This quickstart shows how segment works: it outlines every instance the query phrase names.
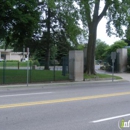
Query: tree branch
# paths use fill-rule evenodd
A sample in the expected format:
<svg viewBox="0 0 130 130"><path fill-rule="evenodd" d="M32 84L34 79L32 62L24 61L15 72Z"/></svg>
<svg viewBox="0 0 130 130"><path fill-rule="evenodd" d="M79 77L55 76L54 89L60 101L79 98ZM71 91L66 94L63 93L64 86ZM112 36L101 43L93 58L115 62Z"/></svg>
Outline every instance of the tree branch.
<svg viewBox="0 0 130 130"><path fill-rule="evenodd" d="M88 11L87 16L88 21L91 21L91 14L90 7L88 1L87 2L87 7L88 5L89 9L85 11Z"/></svg>
<svg viewBox="0 0 130 130"><path fill-rule="evenodd" d="M109 3L108 5L107 1L101 13L98 17L98 22L101 20L106 13L106 12L111 4Z"/></svg>
<svg viewBox="0 0 130 130"><path fill-rule="evenodd" d="M100 0L95 0L95 5L94 12L93 19L98 17L99 10Z"/></svg>
<svg viewBox="0 0 130 130"><path fill-rule="evenodd" d="M90 25L92 20L91 17L91 13L90 9L89 0L85 1L87 0L81 0L81 2L84 6L86 16L87 20L88 27Z"/></svg>

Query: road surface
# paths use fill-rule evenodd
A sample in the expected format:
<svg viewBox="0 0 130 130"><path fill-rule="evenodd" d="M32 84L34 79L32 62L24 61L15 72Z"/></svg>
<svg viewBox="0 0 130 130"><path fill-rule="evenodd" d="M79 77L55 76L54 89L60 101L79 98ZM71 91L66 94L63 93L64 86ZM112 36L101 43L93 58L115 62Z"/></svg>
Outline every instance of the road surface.
<svg viewBox="0 0 130 130"><path fill-rule="evenodd" d="M103 82L103 83L79 83L64 85L55 85L39 87L9 88L0 88L0 130L119 130L118 124L121 125L121 121L124 119L125 123L130 120L130 82L106 82L108 83ZM122 128L125 129L130 129L130 128Z"/></svg>

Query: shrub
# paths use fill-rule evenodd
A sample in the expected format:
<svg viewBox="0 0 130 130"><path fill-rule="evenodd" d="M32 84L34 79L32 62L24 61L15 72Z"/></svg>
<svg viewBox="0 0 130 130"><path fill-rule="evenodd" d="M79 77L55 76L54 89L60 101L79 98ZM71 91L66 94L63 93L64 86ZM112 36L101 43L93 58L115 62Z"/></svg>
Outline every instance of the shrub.
<svg viewBox="0 0 130 130"><path fill-rule="evenodd" d="M40 66L40 62L39 64L38 60L35 60L31 63L34 65Z"/></svg>
<svg viewBox="0 0 130 130"><path fill-rule="evenodd" d="M100 67L101 70L105 70L106 68L104 65Z"/></svg>
<svg viewBox="0 0 130 130"><path fill-rule="evenodd" d="M50 63L50 65L54 65L54 60L51 60ZM55 61L55 65L59 65L59 63L56 59Z"/></svg>
<svg viewBox="0 0 130 130"><path fill-rule="evenodd" d="M110 65L106 65L106 71L112 71L112 66Z"/></svg>

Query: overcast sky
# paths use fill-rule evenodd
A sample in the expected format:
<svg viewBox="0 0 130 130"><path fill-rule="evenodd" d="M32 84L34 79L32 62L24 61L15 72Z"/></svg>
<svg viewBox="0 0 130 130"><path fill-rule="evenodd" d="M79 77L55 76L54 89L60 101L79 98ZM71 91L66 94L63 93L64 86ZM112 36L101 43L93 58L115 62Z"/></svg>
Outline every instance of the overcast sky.
<svg viewBox="0 0 130 130"><path fill-rule="evenodd" d="M114 43L114 42L119 40L121 39L115 36L113 36L109 37L106 33L106 21L104 17L99 23L97 33L97 39L101 39L101 40L106 42L106 43L110 45Z"/></svg>
<svg viewBox="0 0 130 130"><path fill-rule="evenodd" d="M114 36L109 37L106 32L106 22L107 22L105 18L102 18L102 19L99 23L97 31L97 39L101 39L99 40L104 41L109 45L113 44L116 40L117 41L121 40L121 38L117 37L113 35ZM100 6L99 15L102 11L104 6L104 1L102 1L100 2ZM82 27L82 23L83 22L79 21L81 27ZM129 12L130 15L130 8L128 12ZM75 2L75 7L77 5ZM87 41L83 42L86 43L86 42Z"/></svg>

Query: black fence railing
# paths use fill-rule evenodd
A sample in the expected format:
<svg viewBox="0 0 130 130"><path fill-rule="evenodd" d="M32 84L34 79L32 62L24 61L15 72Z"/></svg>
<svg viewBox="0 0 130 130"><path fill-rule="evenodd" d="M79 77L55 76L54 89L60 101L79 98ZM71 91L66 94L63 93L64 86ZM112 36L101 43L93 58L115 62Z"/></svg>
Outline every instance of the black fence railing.
<svg viewBox="0 0 130 130"><path fill-rule="evenodd" d="M68 70L66 73L67 67L65 64L65 69L62 68L64 68L63 66L53 65L49 66L49 70L45 70L44 67L45 66L39 66L32 64L32 62L31 61L25 62L11 62L4 61L0 62L0 84L14 84L29 83L41 83L46 82L59 81L63 81L68 80Z"/></svg>

